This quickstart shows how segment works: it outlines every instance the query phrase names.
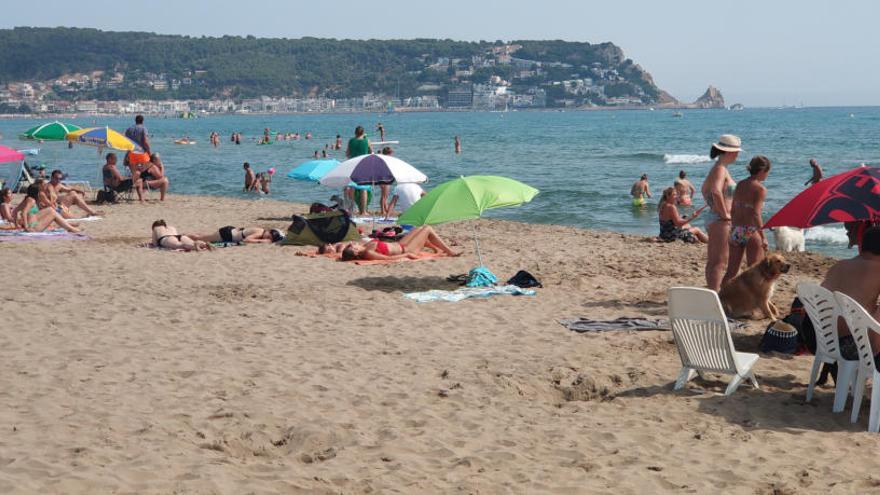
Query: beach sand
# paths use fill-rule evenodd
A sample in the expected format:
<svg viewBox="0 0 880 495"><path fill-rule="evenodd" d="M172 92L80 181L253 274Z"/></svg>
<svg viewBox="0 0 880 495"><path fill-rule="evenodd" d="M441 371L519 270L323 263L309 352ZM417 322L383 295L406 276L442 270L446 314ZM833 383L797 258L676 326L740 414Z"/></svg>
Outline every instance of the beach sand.
<svg viewBox="0 0 880 495"><path fill-rule="evenodd" d="M880 436L866 433L867 408L854 426L847 414L831 414L832 388L818 388L812 404L803 403L812 357L763 356L755 367L761 390L744 385L732 397L722 397L727 379L694 380L684 392L671 391L680 363L669 331L578 334L557 323L562 318L666 317L666 288L675 285L703 286L704 246L647 242L644 238L555 226L479 220L484 258L501 280L524 268L544 283L537 295L419 304L402 299L402 292L455 287L444 278L475 267L470 223L441 225L437 231L466 251L465 256L384 266L363 266L293 255L304 248L260 245L186 254L136 247L149 239L150 222L161 217L182 231L208 232L227 224L287 227L289 215L306 207L283 202L171 195L166 203L112 205L103 221L84 224L91 241L0 243L5 293L0 306L0 493L484 493L848 493L880 490L876 464L860 458L880 449ZM819 254L788 255L794 269L778 283L775 302L787 309L797 280L819 280L833 261ZM756 351L765 322L756 321L733 338L739 351Z"/></svg>

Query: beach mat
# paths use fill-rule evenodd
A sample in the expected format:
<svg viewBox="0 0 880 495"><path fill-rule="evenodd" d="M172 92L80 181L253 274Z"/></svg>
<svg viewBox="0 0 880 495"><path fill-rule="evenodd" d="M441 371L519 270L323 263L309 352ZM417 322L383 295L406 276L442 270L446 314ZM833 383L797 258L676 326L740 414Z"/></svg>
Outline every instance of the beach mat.
<svg viewBox="0 0 880 495"><path fill-rule="evenodd" d="M401 262L416 261L420 261L448 257L444 254L440 253L423 252L419 254L418 259L413 260L408 258L404 258L389 260L361 260L359 259L348 261L357 265L384 265L395 264ZM320 254L315 251L302 251L296 253L297 256L301 256L319 258L326 258L340 261L340 256L338 253L324 254Z"/></svg>
<svg viewBox="0 0 880 495"><path fill-rule="evenodd" d="M386 220L384 216L361 216L359 217L352 217L351 219L354 223L359 224L366 224L371 223L387 225L397 225L397 217L391 217Z"/></svg>
<svg viewBox="0 0 880 495"><path fill-rule="evenodd" d="M403 258L387 260L352 260L351 262L357 265L384 265L395 264L401 262L421 261L447 257L445 254L425 252L418 253L418 259Z"/></svg>
<svg viewBox="0 0 880 495"><path fill-rule="evenodd" d="M81 233L71 233L61 229L56 230L39 232L13 231L0 231L0 242L22 242L45 241L53 241L68 240L79 241L92 239L88 235Z"/></svg>
<svg viewBox="0 0 880 495"><path fill-rule="evenodd" d="M640 331L670 331L669 322L665 319L650 319L635 317L620 317L613 320L596 320L588 318L562 319L557 322L571 330L579 333L617 331L625 331L629 330ZM739 328L745 325L741 322L733 319L728 319L728 323L731 328Z"/></svg>
<svg viewBox="0 0 880 495"><path fill-rule="evenodd" d="M523 289L513 285L507 285L503 286L470 288L463 288L455 290L433 290L421 292L405 293L403 297L420 303L437 301L456 302L466 299L475 298L485 298L500 295L521 295L532 296L536 295L536 291L529 289Z"/></svg>

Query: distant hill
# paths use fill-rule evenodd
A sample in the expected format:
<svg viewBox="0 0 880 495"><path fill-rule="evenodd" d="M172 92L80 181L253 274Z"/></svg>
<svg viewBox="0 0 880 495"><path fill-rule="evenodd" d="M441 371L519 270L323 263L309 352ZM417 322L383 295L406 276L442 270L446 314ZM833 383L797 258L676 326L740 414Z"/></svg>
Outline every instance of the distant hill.
<svg viewBox="0 0 880 495"><path fill-rule="evenodd" d="M218 38L164 35L142 32L107 32L93 29L20 27L0 31L0 83L42 81L54 97L74 99L181 98L284 96L354 97L370 93L405 97L430 94L443 98L450 88L476 84L499 84L518 94L547 92L547 105L676 104L676 100L656 86L650 74L624 55L621 49L611 43L592 44L583 42L549 41L471 42L426 39L386 40L285 39L226 36Z"/></svg>

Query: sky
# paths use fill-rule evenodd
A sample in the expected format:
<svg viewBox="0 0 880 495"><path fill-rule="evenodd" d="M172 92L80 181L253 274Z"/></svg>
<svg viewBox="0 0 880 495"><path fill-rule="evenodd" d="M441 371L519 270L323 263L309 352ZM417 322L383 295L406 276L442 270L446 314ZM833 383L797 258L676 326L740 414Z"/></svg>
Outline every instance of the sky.
<svg viewBox="0 0 880 495"><path fill-rule="evenodd" d="M446 0L439 2L407 0L308 2L298 0L243 2L239 0L150 0L145 2L41 0L39 10L23 2L5 4L0 29L17 26L86 27L117 31L140 31L197 36L247 35L286 38L310 37L360 39L445 38L463 40L557 39L597 43L609 41L623 48L625 54L652 74L658 86L684 102L694 101L712 84L722 92L728 104L741 103L747 106L805 105L810 106L856 105L880 105L880 36L875 25L880 16L880 0L842 0L838 2L814 0L745 0L721 2L688 0L651 1L619 0L541 0Z"/></svg>

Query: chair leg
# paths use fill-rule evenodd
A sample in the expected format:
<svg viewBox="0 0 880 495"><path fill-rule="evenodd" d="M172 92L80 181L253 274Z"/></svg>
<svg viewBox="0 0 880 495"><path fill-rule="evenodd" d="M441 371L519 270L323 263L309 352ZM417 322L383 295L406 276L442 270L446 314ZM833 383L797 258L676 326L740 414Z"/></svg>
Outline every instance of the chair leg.
<svg viewBox="0 0 880 495"><path fill-rule="evenodd" d="M755 375L753 371L749 370L748 376L754 388L759 390L760 388Z"/></svg>
<svg viewBox="0 0 880 495"><path fill-rule="evenodd" d="M861 376L862 372L858 371L853 382L853 399L851 417L851 423L857 423L860 411L862 399L864 395L866 380Z"/></svg>
<svg viewBox="0 0 880 495"><path fill-rule="evenodd" d="M806 397L806 401L808 402L812 401L813 394L818 375L822 362L817 358L815 358L812 367Z"/></svg>
<svg viewBox="0 0 880 495"><path fill-rule="evenodd" d="M839 360L838 365L838 370L834 402L832 412L842 412L845 408L850 389L853 384L853 380L858 379L853 375L857 375L857 368L854 366L850 366Z"/></svg>
<svg viewBox="0 0 880 495"><path fill-rule="evenodd" d="M869 419L868 431L873 432L878 432L880 429L880 375L875 371L873 374L873 378Z"/></svg>
<svg viewBox="0 0 880 495"><path fill-rule="evenodd" d="M695 370L686 367L682 367L674 387L674 390L679 390L684 387L687 381L691 380L695 374Z"/></svg>
<svg viewBox="0 0 880 495"><path fill-rule="evenodd" d="M734 377L729 384L725 392L725 396L728 396L735 392L744 379L743 377L737 374Z"/></svg>

